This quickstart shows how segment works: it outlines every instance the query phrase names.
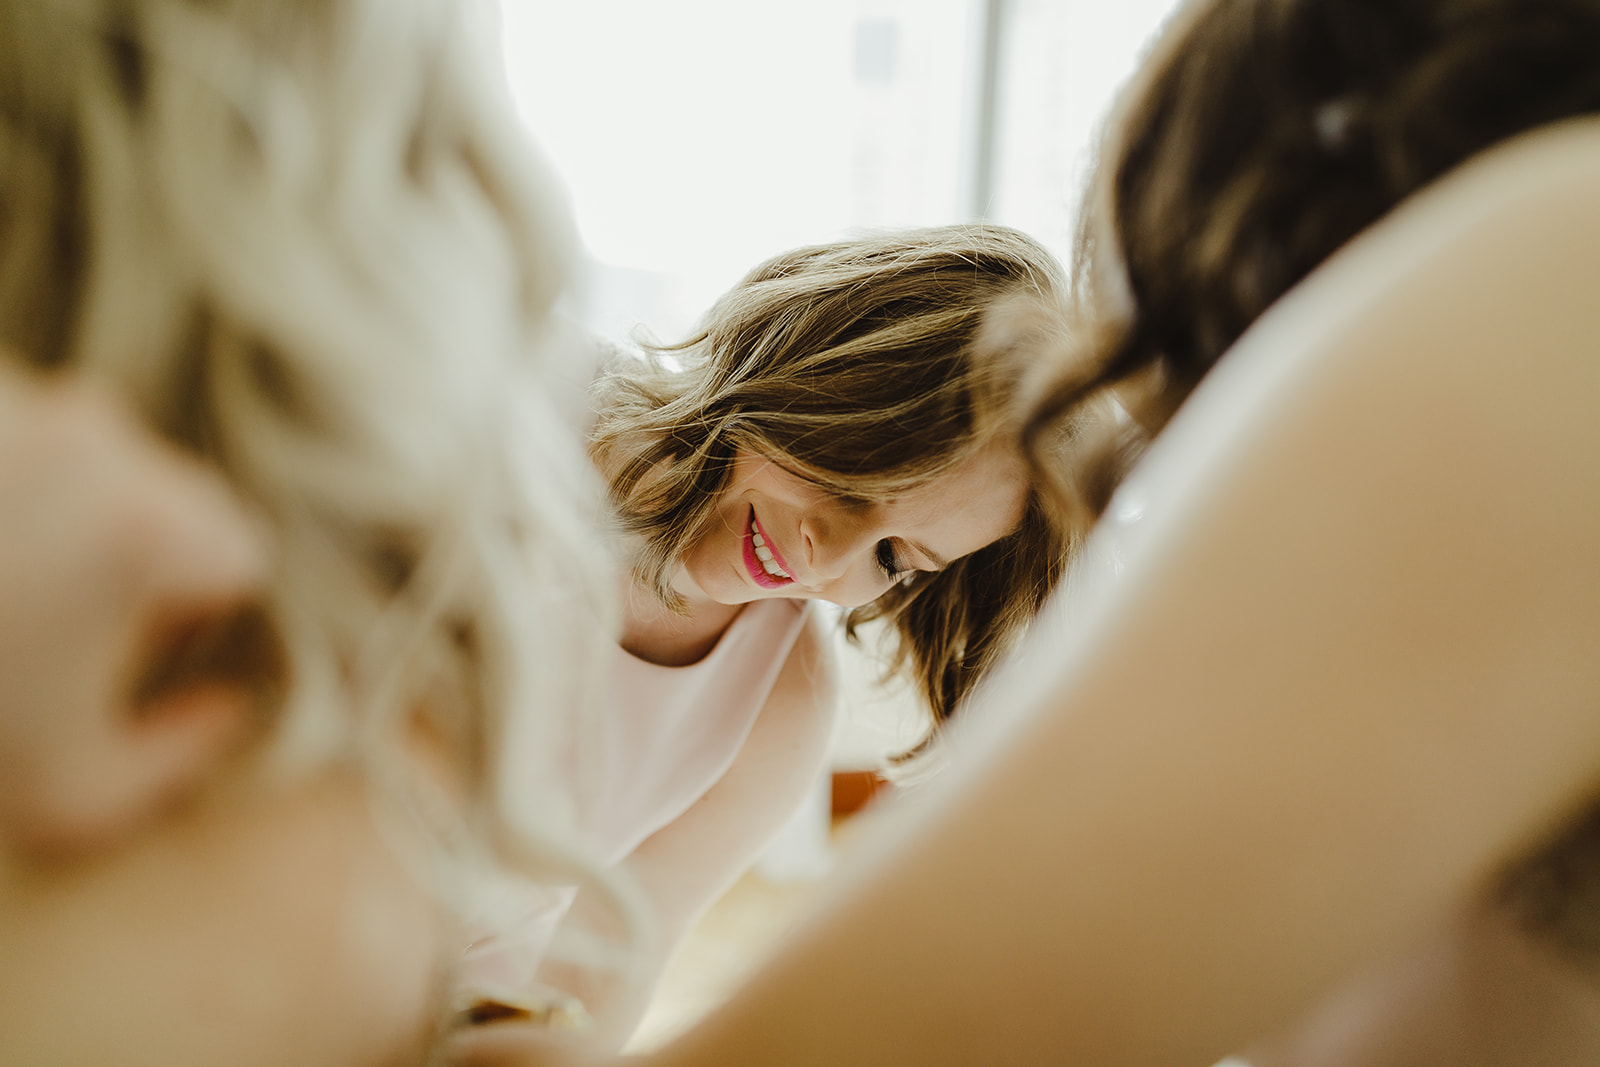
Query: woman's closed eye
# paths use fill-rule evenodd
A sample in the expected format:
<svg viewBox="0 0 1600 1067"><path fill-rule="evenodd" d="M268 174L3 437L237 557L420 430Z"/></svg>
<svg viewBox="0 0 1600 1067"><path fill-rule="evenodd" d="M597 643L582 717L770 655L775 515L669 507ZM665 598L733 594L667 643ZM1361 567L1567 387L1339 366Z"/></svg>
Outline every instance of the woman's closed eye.
<svg viewBox="0 0 1600 1067"><path fill-rule="evenodd" d="M906 568L900 561L896 553L892 540L885 539L878 542L875 551L876 562L885 575L891 580L896 580L903 574Z"/></svg>

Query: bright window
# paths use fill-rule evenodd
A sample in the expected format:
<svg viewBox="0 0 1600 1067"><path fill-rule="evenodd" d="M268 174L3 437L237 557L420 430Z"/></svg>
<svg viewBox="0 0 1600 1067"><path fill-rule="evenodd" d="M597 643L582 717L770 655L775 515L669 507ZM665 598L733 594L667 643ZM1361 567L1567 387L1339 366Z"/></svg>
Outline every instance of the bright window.
<svg viewBox="0 0 1600 1067"><path fill-rule="evenodd" d="M617 337L641 322L668 339L684 332L717 295L757 262L791 246L829 240L859 228L944 223L985 216L1029 230L1064 256L1089 139L1114 92L1173 0L810 0L804 5L756 0L503 0L509 75L520 110L564 179L594 268L585 311L592 326Z"/></svg>

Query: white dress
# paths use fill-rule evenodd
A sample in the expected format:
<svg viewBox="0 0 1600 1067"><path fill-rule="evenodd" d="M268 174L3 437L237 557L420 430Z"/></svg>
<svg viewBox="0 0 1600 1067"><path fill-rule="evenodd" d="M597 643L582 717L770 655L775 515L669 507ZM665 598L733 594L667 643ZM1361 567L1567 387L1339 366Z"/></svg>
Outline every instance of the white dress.
<svg viewBox="0 0 1600 1067"><path fill-rule="evenodd" d="M706 656L690 666L668 667L650 663L616 648L606 701L586 724L573 764L573 793L579 830L592 855L608 866L621 862L650 836L679 817L719 781L740 751L805 625L807 601L781 600L756 600L744 608ZM516 900L508 919L496 922L467 950L460 982L466 992L514 1002L534 987L535 972L576 892L569 887L520 885L511 891Z"/></svg>

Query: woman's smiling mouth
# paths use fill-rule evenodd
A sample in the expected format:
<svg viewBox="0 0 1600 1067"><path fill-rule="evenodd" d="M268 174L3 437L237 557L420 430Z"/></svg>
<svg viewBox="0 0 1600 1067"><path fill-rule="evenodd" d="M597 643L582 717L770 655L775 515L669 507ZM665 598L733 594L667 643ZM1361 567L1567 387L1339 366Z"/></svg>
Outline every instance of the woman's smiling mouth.
<svg viewBox="0 0 1600 1067"><path fill-rule="evenodd" d="M773 589L792 584L794 579L770 538L765 534L751 507L746 533L742 540L742 547L745 566L753 581L762 588Z"/></svg>

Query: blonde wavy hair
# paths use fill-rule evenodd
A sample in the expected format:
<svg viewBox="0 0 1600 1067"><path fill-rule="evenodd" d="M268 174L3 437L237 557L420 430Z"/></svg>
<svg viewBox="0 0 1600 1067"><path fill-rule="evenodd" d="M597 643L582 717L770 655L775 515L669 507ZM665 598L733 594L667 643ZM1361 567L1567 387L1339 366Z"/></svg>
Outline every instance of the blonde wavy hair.
<svg viewBox="0 0 1600 1067"><path fill-rule="evenodd" d="M280 663L266 772L287 775L340 762L360 768L384 796L425 821L446 850L586 882L593 874L560 831L563 802L553 771L591 647L560 636L542 618L603 609L588 546L595 492L570 417L552 409L541 384L565 342L552 310L567 279L568 222L506 101L486 36L488 11L448 0L0 0L0 342L44 367L70 367L99 377L133 401L163 434L217 467L270 523L278 559L265 611ZM448 816L403 756L405 736L420 721L448 750L469 792L468 817Z"/></svg>

